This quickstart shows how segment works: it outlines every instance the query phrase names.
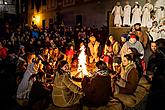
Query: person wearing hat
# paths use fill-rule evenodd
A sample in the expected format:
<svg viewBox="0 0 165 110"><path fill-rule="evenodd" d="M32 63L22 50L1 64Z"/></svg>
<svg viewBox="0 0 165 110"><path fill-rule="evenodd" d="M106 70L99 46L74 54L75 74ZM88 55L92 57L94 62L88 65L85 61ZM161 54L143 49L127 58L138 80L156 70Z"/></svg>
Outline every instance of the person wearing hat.
<svg viewBox="0 0 165 110"><path fill-rule="evenodd" d="M165 16L165 4L164 0L157 0L154 5L154 9L157 22L159 23L162 17L163 19Z"/></svg>
<svg viewBox="0 0 165 110"><path fill-rule="evenodd" d="M122 23L122 21L121 17L123 13L122 6L121 8L120 2L117 2L113 9L111 13L113 14L114 12L114 25L117 27L121 27Z"/></svg>
<svg viewBox="0 0 165 110"><path fill-rule="evenodd" d="M90 42L88 44L87 50L87 54L89 58L89 63L91 63L99 61L99 56L101 56L100 48L100 44L97 40L96 42L96 38L93 36L92 36L89 38Z"/></svg>
<svg viewBox="0 0 165 110"><path fill-rule="evenodd" d="M128 0L125 2L126 6L125 4L124 9L123 18L124 16L123 21L123 26L130 26L130 20L131 16L130 18L131 14L131 7Z"/></svg>
<svg viewBox="0 0 165 110"><path fill-rule="evenodd" d="M128 41L124 43L124 44L121 49L120 52L121 57L122 57L130 52L128 51L130 47L135 48L136 48L139 53L143 55L139 58L143 59L144 57L144 49L142 45L138 40L137 42L137 36L135 34L131 34Z"/></svg>
<svg viewBox="0 0 165 110"><path fill-rule="evenodd" d="M142 14L141 7L138 2L135 2L135 4L132 10L132 15L133 13L132 17L132 21L131 24L133 25L137 23L141 23L141 16Z"/></svg>
<svg viewBox="0 0 165 110"><path fill-rule="evenodd" d="M151 15L150 14L153 9L153 6L150 2L152 1L148 0L147 1L147 3L143 6L142 13L143 11L142 18L142 26L146 27L149 21L150 21Z"/></svg>
<svg viewBox="0 0 165 110"><path fill-rule="evenodd" d="M134 23L135 31L135 35L137 36L139 41L143 44L144 48L145 48L148 42L148 35L147 37L141 29L141 24L140 23L136 23L135 25Z"/></svg>
<svg viewBox="0 0 165 110"><path fill-rule="evenodd" d="M121 36L120 43L120 47L124 46L123 45L127 40L128 35L126 34L122 34Z"/></svg>

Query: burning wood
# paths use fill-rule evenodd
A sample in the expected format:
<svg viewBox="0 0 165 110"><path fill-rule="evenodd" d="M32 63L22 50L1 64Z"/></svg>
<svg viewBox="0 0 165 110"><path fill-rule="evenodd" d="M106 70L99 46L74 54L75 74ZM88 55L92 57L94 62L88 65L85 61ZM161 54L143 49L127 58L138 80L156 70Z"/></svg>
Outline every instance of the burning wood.
<svg viewBox="0 0 165 110"><path fill-rule="evenodd" d="M80 53L78 57L78 66L77 71L78 73L74 76L76 77L83 78L85 74L86 75L89 75L87 69L86 64L86 60L85 47L83 44L80 49Z"/></svg>

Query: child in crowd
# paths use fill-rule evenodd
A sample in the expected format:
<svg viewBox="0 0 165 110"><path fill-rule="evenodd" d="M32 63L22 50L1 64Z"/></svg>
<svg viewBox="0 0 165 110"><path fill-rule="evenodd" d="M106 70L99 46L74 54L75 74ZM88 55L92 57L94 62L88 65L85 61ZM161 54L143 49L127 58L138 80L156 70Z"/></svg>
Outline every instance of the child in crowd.
<svg viewBox="0 0 165 110"><path fill-rule="evenodd" d="M71 64L73 60L74 54L76 53L72 44L71 46L70 44L69 49L66 50L66 59L69 64L69 65L71 68Z"/></svg>

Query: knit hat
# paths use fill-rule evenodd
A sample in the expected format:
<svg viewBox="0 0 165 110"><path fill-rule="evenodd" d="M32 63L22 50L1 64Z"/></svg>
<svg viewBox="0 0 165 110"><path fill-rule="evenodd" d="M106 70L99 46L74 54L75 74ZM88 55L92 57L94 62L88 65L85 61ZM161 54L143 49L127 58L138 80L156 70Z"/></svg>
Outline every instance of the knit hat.
<svg viewBox="0 0 165 110"><path fill-rule="evenodd" d="M126 39L128 38L128 35L127 34L123 34L120 36Z"/></svg>
<svg viewBox="0 0 165 110"><path fill-rule="evenodd" d="M131 34L129 38L129 39L132 38L137 38L135 34Z"/></svg>

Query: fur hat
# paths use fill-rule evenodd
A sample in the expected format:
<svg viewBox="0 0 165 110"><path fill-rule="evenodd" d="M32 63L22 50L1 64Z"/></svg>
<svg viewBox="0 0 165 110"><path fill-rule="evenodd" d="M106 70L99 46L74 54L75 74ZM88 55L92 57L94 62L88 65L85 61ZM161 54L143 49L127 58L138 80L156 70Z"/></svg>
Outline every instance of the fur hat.
<svg viewBox="0 0 165 110"><path fill-rule="evenodd" d="M96 38L93 36L92 36L88 39L91 41L96 41Z"/></svg>

